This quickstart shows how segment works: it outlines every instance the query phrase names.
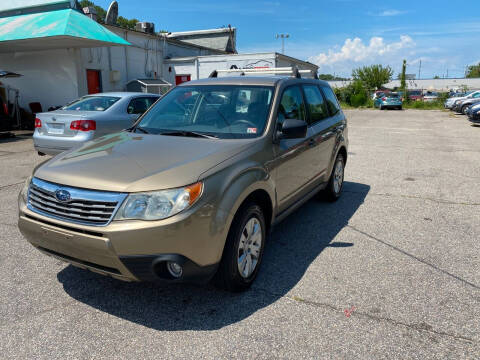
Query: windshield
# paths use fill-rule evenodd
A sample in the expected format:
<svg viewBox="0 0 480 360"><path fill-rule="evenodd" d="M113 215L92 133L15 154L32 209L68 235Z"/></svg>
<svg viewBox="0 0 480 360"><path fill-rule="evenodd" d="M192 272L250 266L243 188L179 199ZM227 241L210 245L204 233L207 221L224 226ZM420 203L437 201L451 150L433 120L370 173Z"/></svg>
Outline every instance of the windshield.
<svg viewBox="0 0 480 360"><path fill-rule="evenodd" d="M62 110L90 111L104 111L110 107L121 98L117 97L101 96L85 96L63 107Z"/></svg>
<svg viewBox="0 0 480 360"><path fill-rule="evenodd" d="M391 93L387 95L387 97L392 98L398 98L399 96L399 94L397 93Z"/></svg>
<svg viewBox="0 0 480 360"><path fill-rule="evenodd" d="M409 91L409 95L416 96L421 96L421 91Z"/></svg>
<svg viewBox="0 0 480 360"><path fill-rule="evenodd" d="M205 85L201 86L181 86L175 88L167 94L148 111L137 125L135 129L143 132L168 135L168 133L181 132L193 132L221 138L237 139L242 138L252 138L260 136L265 129L273 95L273 87L255 86L220 85Z"/></svg>

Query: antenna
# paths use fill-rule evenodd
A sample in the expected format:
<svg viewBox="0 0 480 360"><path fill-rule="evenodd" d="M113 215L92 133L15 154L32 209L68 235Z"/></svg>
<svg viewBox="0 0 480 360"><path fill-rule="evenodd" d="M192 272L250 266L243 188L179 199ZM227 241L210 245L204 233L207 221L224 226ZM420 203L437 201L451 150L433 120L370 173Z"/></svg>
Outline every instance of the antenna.
<svg viewBox="0 0 480 360"><path fill-rule="evenodd" d="M105 21L106 24L111 25L115 25L117 21L118 15L118 5L117 1L112 1L112 2L110 5L106 14Z"/></svg>

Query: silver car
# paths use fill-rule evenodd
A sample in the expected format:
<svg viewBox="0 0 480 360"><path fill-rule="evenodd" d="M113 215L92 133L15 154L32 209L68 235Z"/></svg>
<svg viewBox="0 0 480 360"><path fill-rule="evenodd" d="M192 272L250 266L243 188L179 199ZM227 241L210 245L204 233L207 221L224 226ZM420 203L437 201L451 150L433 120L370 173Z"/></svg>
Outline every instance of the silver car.
<svg viewBox="0 0 480 360"><path fill-rule="evenodd" d="M124 92L110 92L84 96L55 111L36 114L35 125L35 131L33 136L34 146L40 155L48 154L54 155L82 144L97 137L122 130L131 127L138 118L142 114L160 97L156 94Z"/></svg>

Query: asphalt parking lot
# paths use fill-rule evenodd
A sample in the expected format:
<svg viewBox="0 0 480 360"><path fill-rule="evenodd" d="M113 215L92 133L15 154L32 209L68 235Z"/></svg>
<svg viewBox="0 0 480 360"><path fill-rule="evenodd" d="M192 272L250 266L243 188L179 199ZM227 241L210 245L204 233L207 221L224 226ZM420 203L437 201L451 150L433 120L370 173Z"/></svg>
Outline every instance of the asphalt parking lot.
<svg viewBox="0 0 480 360"><path fill-rule="evenodd" d="M73 267L39 253L22 238L17 227L17 195L34 165L46 159L35 155L30 137L0 140L0 318L0 346L2 358L34 359L79 358L366 358L479 359L480 352L480 127L472 127L464 117L441 111L364 111L346 111L349 120L350 144L343 197L335 204L312 200L276 227L267 246L261 273L252 289L242 294L229 294L210 287L154 285L122 282Z"/></svg>

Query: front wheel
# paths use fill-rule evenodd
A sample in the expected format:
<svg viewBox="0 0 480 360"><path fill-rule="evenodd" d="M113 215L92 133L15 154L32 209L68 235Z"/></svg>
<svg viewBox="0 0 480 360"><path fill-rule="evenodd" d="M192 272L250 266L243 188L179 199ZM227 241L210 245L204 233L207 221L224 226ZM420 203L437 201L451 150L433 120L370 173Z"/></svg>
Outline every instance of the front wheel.
<svg viewBox="0 0 480 360"><path fill-rule="evenodd" d="M344 170L345 162L343 154L338 154L327 186L324 192L327 200L333 202L337 200L340 196L343 188L344 176Z"/></svg>
<svg viewBox="0 0 480 360"><path fill-rule="evenodd" d="M262 258L266 236L266 230L265 221L262 209L254 203L250 203L240 208L236 215L229 232L225 246L221 262L215 278L216 285L228 291L237 292L243 291L249 288L255 279L258 273Z"/></svg>

